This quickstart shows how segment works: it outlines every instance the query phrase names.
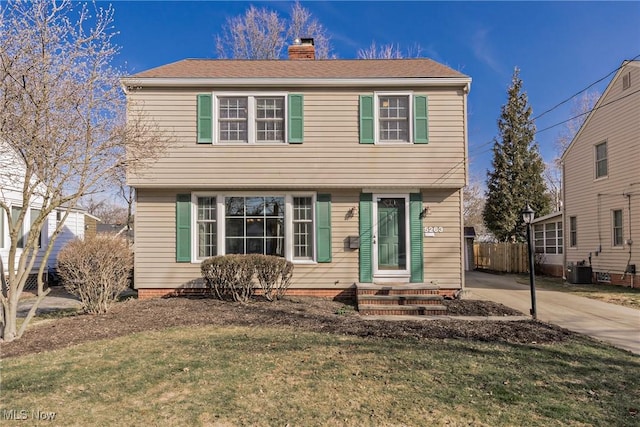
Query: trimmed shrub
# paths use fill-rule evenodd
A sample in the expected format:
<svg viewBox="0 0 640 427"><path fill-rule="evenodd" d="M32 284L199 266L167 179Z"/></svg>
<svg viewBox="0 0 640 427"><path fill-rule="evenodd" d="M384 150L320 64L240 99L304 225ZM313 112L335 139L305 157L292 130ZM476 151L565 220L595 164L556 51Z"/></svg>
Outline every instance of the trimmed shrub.
<svg viewBox="0 0 640 427"><path fill-rule="evenodd" d="M133 266L133 254L126 240L116 236L99 235L92 238L84 240L77 239L68 243L58 254L58 273L64 287L75 296L79 297L84 311L91 314L106 313L122 292L128 287Z"/></svg>
<svg viewBox="0 0 640 427"><path fill-rule="evenodd" d="M249 255L230 255L210 257L201 263L201 272L207 286L211 291L213 295L220 299L247 302L254 295L256 284L261 287L266 298L270 301L281 298L289 287L293 271L293 264L280 257L253 254Z"/></svg>
<svg viewBox="0 0 640 427"><path fill-rule="evenodd" d="M203 261L201 265L201 273L207 285L218 299L230 299L241 302L248 302L254 292L252 280L255 270L250 258L243 255L226 255L212 257Z"/></svg>
<svg viewBox="0 0 640 427"><path fill-rule="evenodd" d="M256 277L263 291L265 298L270 301L280 299L284 294L289 286L293 272L293 264L281 257L262 255L252 255L254 261Z"/></svg>

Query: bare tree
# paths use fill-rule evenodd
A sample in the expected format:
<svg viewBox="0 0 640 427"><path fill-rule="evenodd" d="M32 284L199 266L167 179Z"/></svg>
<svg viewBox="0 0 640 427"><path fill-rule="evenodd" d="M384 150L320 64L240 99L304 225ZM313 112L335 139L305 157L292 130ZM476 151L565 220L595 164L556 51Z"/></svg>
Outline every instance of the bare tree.
<svg viewBox="0 0 640 427"><path fill-rule="evenodd" d="M577 98L574 98L570 112L571 116L575 118L567 122L561 130L556 140L556 152L558 161L568 147L587 117L587 113L593 108L595 104L601 96L598 91L588 91L583 93L581 97Z"/></svg>
<svg viewBox="0 0 640 427"><path fill-rule="evenodd" d="M407 49L404 54L399 44L395 44L391 43L378 46L375 41L372 41L368 48L358 50L357 55L357 59L390 59L415 58L420 57L422 53L422 48L417 43L412 47Z"/></svg>
<svg viewBox="0 0 640 427"><path fill-rule="evenodd" d="M463 201L464 199L463 211L464 225L470 227L474 227L477 236L480 237L487 235L487 230L483 218L483 212L485 201L485 195L481 185L481 180L472 178L467 186L463 190Z"/></svg>
<svg viewBox="0 0 640 427"><path fill-rule="evenodd" d="M219 58L246 59L280 59L285 55L285 45L297 38L306 37L313 38L316 49L316 59L325 59L332 56L332 50L329 37L324 26L314 19L309 11L297 2L292 5L289 18L282 18L277 12L264 8L259 9L251 5L243 15L228 18L220 34L216 36L216 51Z"/></svg>
<svg viewBox="0 0 640 427"><path fill-rule="evenodd" d="M156 158L164 138L155 125L136 113L136 105L128 105L133 114L125 121L127 105L119 83L119 72L110 65L118 50L113 43L113 9L63 1L45 0L30 2L11 0L3 4L0 14L0 158L0 212L8 219L9 243L6 265L7 273L2 273L0 338L7 342L19 338L29 323L42 299L49 291L44 289L43 274L57 238L69 213L83 196L103 190L116 170L125 166L136 169L143 161ZM28 277L36 265L39 260L37 292L38 296L18 332L16 319L18 303ZM49 230L50 238L42 244L39 237L49 215L56 210L64 213L55 230ZM29 209L32 215L29 222L24 220ZM0 271L4 268L0 257Z"/></svg>
<svg viewBox="0 0 640 427"><path fill-rule="evenodd" d="M587 92L582 93L582 96L573 99L570 111L570 115L575 118L565 123L564 127L560 131L555 141L556 155L552 162L546 162L544 176L549 194L552 201L552 208L557 211L562 210L562 173L561 158L587 117L587 113L590 112L600 97L600 93L597 91Z"/></svg>
<svg viewBox="0 0 640 427"><path fill-rule="evenodd" d="M93 196L88 199L83 199L82 204L88 213L100 219L101 222L107 224L126 224L127 218L127 209L126 207L110 201L107 199L94 199Z"/></svg>

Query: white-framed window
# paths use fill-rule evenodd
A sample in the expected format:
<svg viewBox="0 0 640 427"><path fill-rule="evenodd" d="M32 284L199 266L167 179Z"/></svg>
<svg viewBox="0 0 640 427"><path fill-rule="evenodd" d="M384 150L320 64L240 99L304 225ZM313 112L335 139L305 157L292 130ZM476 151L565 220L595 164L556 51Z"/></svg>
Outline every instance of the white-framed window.
<svg viewBox="0 0 640 427"><path fill-rule="evenodd" d="M215 142L220 143L284 143L286 139L286 104L287 95L283 93L266 93L256 94L219 92L214 94L214 119L216 124Z"/></svg>
<svg viewBox="0 0 640 427"><path fill-rule="evenodd" d="M624 245L623 232L623 210L612 210L612 246L617 247L621 247Z"/></svg>
<svg viewBox="0 0 640 427"><path fill-rule="evenodd" d="M197 216L196 214L197 244L197 257L200 259L217 255L217 208L216 197L205 196L196 198L196 206Z"/></svg>
<svg viewBox="0 0 640 427"><path fill-rule="evenodd" d="M408 143L412 141L412 117L413 113L412 102L412 94L407 92L396 93L378 92L375 95L374 105L376 117L375 124L375 129L377 141L383 143Z"/></svg>
<svg viewBox="0 0 640 427"><path fill-rule="evenodd" d="M41 209L37 209L31 208L30 211L30 229L31 229L41 213ZM42 231L43 231L45 226L43 223L43 227L42 227L37 240L36 245L37 248L41 248L43 245L43 238L42 240L43 235Z"/></svg>
<svg viewBox="0 0 640 427"><path fill-rule="evenodd" d="M595 145L595 177L596 179L608 176L608 164L607 141Z"/></svg>
<svg viewBox="0 0 640 427"><path fill-rule="evenodd" d="M198 262L210 256L230 254L249 254L254 253L284 257L295 262L315 262L315 194L303 193L274 194L260 193L212 193L198 192L192 194L191 223L195 225L192 229L192 262Z"/></svg>
<svg viewBox="0 0 640 427"><path fill-rule="evenodd" d="M577 247L577 217L572 215L569 219L570 225L570 247Z"/></svg>
<svg viewBox="0 0 640 427"><path fill-rule="evenodd" d="M18 218L22 211L22 207L18 206L12 206L11 209L11 213L13 225L14 227L16 223L17 222ZM25 239L24 230L24 219L23 221L23 229L18 237L17 245L15 246L18 248L24 248Z"/></svg>
<svg viewBox="0 0 640 427"><path fill-rule="evenodd" d="M280 256L284 257L284 235L285 201L283 196L234 196L225 198L225 254L259 254Z"/></svg>
<svg viewBox="0 0 640 427"><path fill-rule="evenodd" d="M534 224L534 238L535 252L537 253L552 254L563 254L563 233L562 222L550 222L552 223L538 224Z"/></svg>
<svg viewBox="0 0 640 427"><path fill-rule="evenodd" d="M303 260L313 260L314 237L313 204L313 198L310 196L293 196L293 258Z"/></svg>

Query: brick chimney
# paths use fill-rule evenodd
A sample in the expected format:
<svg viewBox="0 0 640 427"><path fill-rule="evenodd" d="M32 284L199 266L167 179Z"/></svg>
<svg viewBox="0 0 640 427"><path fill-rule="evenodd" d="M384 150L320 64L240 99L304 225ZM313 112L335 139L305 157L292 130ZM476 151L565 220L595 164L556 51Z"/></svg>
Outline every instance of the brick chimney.
<svg viewBox="0 0 640 427"><path fill-rule="evenodd" d="M313 38L296 38L293 45L288 47L288 52L289 60L315 60L315 51L314 42Z"/></svg>

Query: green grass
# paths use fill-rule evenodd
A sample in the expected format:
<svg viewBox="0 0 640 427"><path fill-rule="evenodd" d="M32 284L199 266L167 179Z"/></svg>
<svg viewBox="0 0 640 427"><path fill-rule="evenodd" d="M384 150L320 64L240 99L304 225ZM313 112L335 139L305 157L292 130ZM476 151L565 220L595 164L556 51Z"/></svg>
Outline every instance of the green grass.
<svg viewBox="0 0 640 427"><path fill-rule="evenodd" d="M372 339L297 331L289 328L202 327L143 333L111 340L89 343L66 349L4 360L2 366L0 417L3 410L38 410L56 413L55 425L153 425L172 426L195 425L472 425L476 426L617 425L639 425L640 415L631 415L640 405L640 359L628 353L584 339L551 345L514 345L454 340Z"/></svg>
<svg viewBox="0 0 640 427"><path fill-rule="evenodd" d="M536 276L536 286L545 289L556 291L572 293L576 295L637 309L640 309L640 287L633 288L614 285L594 284L571 284L559 278ZM529 278L521 276L516 279L518 283L529 285Z"/></svg>

